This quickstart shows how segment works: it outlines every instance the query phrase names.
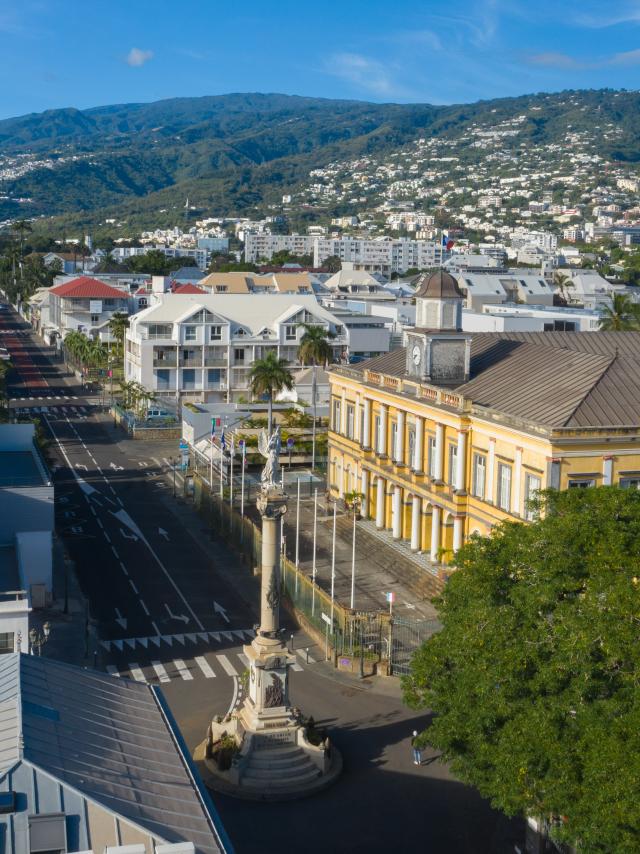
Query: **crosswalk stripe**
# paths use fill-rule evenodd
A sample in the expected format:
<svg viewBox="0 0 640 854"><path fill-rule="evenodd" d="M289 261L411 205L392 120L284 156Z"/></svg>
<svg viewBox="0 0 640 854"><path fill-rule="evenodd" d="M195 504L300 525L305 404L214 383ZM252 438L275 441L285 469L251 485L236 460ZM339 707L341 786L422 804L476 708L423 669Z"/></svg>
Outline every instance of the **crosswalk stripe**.
<svg viewBox="0 0 640 854"><path fill-rule="evenodd" d="M181 678L185 680L193 680L193 676L188 669L185 664L183 660L179 659L174 659L173 663L180 674Z"/></svg>
<svg viewBox="0 0 640 854"><path fill-rule="evenodd" d="M238 656L245 668L249 668L249 660L247 656L243 653L239 653Z"/></svg>
<svg viewBox="0 0 640 854"><path fill-rule="evenodd" d="M233 666L225 655L216 655L216 659L217 659L224 670L229 676L237 676L238 674Z"/></svg>
<svg viewBox="0 0 640 854"><path fill-rule="evenodd" d="M297 662L295 662L291 664L291 669L295 671L303 671L303 667Z"/></svg>
<svg viewBox="0 0 640 854"><path fill-rule="evenodd" d="M120 674L118 670L115 666L109 665L108 667L107 665L107 670L110 675L116 677L120 677Z"/></svg>
<svg viewBox="0 0 640 854"><path fill-rule="evenodd" d="M197 656L194 660L198 665L206 678L214 678L216 674L214 672L205 658L201 656Z"/></svg>
<svg viewBox="0 0 640 854"><path fill-rule="evenodd" d="M315 663L315 659L311 656L306 653L301 647L296 650L297 655L306 663Z"/></svg>
<svg viewBox="0 0 640 854"><path fill-rule="evenodd" d="M160 662L156 661L152 661L151 663L154 670L160 682L169 682L170 679L164 667Z"/></svg>
<svg viewBox="0 0 640 854"><path fill-rule="evenodd" d="M128 665L130 672L134 679L140 682L147 682L143 672L139 666L137 662L133 662Z"/></svg>

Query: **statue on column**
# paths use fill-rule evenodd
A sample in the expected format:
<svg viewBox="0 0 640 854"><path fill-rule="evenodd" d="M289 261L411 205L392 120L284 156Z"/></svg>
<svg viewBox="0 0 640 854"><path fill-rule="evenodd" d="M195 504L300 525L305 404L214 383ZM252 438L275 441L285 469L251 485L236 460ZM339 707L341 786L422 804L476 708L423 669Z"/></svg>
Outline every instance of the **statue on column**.
<svg viewBox="0 0 640 854"><path fill-rule="evenodd" d="M281 441L280 426L277 426L274 431L270 434L264 429L260 431L258 439L258 449L262 456L265 457L266 461L261 474L261 485L263 492L279 487L279 470L280 472L279 460L281 448Z"/></svg>

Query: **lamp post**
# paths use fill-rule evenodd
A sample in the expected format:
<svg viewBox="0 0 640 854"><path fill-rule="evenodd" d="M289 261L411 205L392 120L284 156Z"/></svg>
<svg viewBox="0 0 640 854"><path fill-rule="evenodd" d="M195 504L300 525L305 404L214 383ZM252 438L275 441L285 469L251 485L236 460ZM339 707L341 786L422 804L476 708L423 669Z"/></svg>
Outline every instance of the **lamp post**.
<svg viewBox="0 0 640 854"><path fill-rule="evenodd" d="M50 634L50 624L47 620L43 625L41 632L34 628L29 629L30 651L32 655L34 649L38 649L38 656L41 656L41 649L48 641Z"/></svg>
<svg viewBox="0 0 640 854"><path fill-rule="evenodd" d="M176 498L176 459L173 457L170 458L170 463L172 467L173 473L173 497Z"/></svg>

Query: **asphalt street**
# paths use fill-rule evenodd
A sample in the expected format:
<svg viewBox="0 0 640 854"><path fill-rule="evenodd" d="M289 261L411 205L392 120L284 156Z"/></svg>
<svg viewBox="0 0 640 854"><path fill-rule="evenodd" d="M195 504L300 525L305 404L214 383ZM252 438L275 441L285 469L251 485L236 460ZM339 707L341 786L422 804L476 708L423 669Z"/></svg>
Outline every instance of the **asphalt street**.
<svg viewBox="0 0 640 854"><path fill-rule="evenodd" d="M10 406L18 417L38 416L51 434L50 457L56 490L56 523L95 621L99 639L97 665L115 676L160 684L191 750L202 740L212 715L223 714L243 701L240 675L245 667L243 644L250 641L257 618L257 584L184 500L173 496L172 473L167 463L170 447L128 439L38 339L16 313L6 306L0 308L0 340L9 350L14 368L9 385ZM294 632L293 646L297 659L291 678L291 701L324 725L344 755L345 771L336 786L314 798L293 804L256 804L213 795L238 854L296 852L382 852L390 849L471 854L507 854L521 835L520 824L507 821L469 788L457 783L434 752L425 752L423 766L411 764L410 733L427 721L403 707L397 680L358 680L333 670L316 647L300 633Z"/></svg>

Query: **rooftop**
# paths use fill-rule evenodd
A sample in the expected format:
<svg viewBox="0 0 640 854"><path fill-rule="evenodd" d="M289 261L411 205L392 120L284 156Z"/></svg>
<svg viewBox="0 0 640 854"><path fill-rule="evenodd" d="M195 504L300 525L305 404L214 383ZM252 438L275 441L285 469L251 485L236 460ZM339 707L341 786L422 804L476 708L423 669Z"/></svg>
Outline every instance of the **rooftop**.
<svg viewBox="0 0 640 854"><path fill-rule="evenodd" d="M96 834L98 825L124 828L129 836L135 828L149 843L193 841L197 854L218 854L225 851L224 834L198 778L159 688L39 657L16 653L0 656L0 789L18 792L26 802L19 812L0 816L0 838L11 841L7 854L25 854L29 850L20 846L21 833L2 836L3 823L10 821L14 827L40 813L68 813L80 824L77 833L79 847L89 847L92 826Z"/></svg>
<svg viewBox="0 0 640 854"><path fill-rule="evenodd" d="M474 334L471 340L471 375L469 381L451 389L476 406L526 420L551 429L613 427L640 428L640 332L501 332ZM405 348L348 367L333 369L336 374L370 371L407 380Z"/></svg>
<svg viewBox="0 0 640 854"><path fill-rule="evenodd" d="M94 278L83 276L60 285L55 286L50 289L50 292L58 296L70 298L93 298L97 299L112 298L125 299L126 293Z"/></svg>
<svg viewBox="0 0 640 854"><path fill-rule="evenodd" d="M15 450L5 451L0 449L0 487L32 487L48 485L48 481L44 478L41 470L37 463L35 454L27 450L21 451Z"/></svg>

